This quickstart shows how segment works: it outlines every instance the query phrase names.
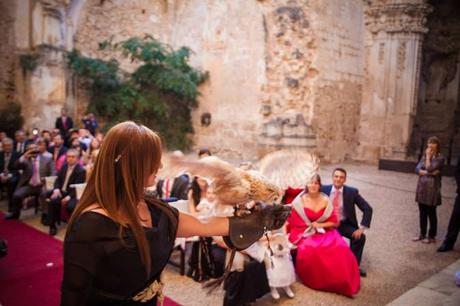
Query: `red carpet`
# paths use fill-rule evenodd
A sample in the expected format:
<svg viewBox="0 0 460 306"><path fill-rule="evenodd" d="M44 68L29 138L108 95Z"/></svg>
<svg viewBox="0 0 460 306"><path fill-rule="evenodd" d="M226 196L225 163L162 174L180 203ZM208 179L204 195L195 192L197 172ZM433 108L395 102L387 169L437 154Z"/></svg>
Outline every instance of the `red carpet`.
<svg viewBox="0 0 460 306"><path fill-rule="evenodd" d="M13 220L5 221L2 213L0 213L0 239L7 239L8 247L8 255L0 259L0 306L27 306L31 305L38 306L55 306L59 305L60 299L60 288L62 277L63 262L62 261L62 243L48 235L41 232L19 221ZM180 305L166 297L164 305L171 306Z"/></svg>

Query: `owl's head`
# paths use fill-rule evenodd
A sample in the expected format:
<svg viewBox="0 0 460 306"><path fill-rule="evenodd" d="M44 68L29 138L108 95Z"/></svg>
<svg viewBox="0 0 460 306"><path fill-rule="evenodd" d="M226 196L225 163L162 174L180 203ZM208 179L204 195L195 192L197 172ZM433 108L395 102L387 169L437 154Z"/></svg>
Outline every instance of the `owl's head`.
<svg viewBox="0 0 460 306"><path fill-rule="evenodd" d="M281 202L282 196L282 192L276 185L269 183L265 183L263 188L261 188L261 193L260 193L262 201L266 203L275 204L280 204Z"/></svg>

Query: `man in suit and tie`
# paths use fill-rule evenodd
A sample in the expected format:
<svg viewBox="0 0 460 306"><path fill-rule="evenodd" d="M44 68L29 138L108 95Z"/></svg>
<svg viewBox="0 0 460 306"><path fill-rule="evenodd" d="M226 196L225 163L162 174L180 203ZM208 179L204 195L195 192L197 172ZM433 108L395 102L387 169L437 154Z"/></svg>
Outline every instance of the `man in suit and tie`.
<svg viewBox="0 0 460 306"><path fill-rule="evenodd" d="M358 189L351 187L345 185L347 174L346 170L337 167L333 172L332 178L334 184L322 186L321 191L329 196L334 206L339 211L340 223L338 230L341 235L350 239L350 247L360 265L366 238L364 231L370 227L372 215L372 208L359 193ZM363 217L359 226L356 215L355 204L363 213ZM366 272L360 268L360 274L364 277L366 276Z"/></svg>
<svg viewBox="0 0 460 306"><path fill-rule="evenodd" d="M13 149L14 144L12 139L8 138L4 138L2 142L2 146L3 150L0 154L0 188L6 187L8 200L8 211L11 211L12 196L18 182L19 178L19 172L15 168L15 162L19 157Z"/></svg>
<svg viewBox="0 0 460 306"><path fill-rule="evenodd" d="M25 151L29 142L27 140L24 132L25 131L19 130L15 132L14 150L15 154L20 156L20 155L24 154Z"/></svg>
<svg viewBox="0 0 460 306"><path fill-rule="evenodd" d="M52 160L56 163L59 158L66 153L67 149L64 145L64 140L61 134L58 134L54 136L53 141L53 145L48 148L48 152L52 154Z"/></svg>
<svg viewBox="0 0 460 306"><path fill-rule="evenodd" d="M157 184L157 188L156 188L159 199L163 199L174 198L178 200L187 200L190 181L188 174L183 174L175 178L170 178L168 177L163 180L160 180Z"/></svg>
<svg viewBox="0 0 460 306"><path fill-rule="evenodd" d="M55 124L55 128L59 129L62 136L65 137L67 136L67 131L73 128L73 122L72 118L67 115L67 110L66 108L62 108L61 111L61 116L57 118Z"/></svg>
<svg viewBox="0 0 460 306"><path fill-rule="evenodd" d="M26 151L16 162L15 168L23 170L17 186L12 196L11 211L5 217L5 219L19 219L23 199L29 196L36 195L36 196L40 195L43 186L42 177L51 176L55 175L55 169L53 160L49 157L41 154L36 144L29 144Z"/></svg>
<svg viewBox="0 0 460 306"><path fill-rule="evenodd" d="M48 209L48 221L50 226L49 235L56 235L57 232L56 223L60 218L61 206L65 206L70 215L75 208L77 204L76 192L75 188L69 187L73 184L80 184L85 182L86 176L86 171L79 163L79 154L77 150L73 149L69 149L66 153L66 162L59 172L52 191L47 192L46 197L49 202Z"/></svg>
<svg viewBox="0 0 460 306"><path fill-rule="evenodd" d="M456 189L457 194L452 212L448 226L448 230L444 241L441 246L436 250L439 252L445 252L453 250L455 244L460 230L460 157L459 157L456 168L455 173L455 178L457 186L457 191Z"/></svg>

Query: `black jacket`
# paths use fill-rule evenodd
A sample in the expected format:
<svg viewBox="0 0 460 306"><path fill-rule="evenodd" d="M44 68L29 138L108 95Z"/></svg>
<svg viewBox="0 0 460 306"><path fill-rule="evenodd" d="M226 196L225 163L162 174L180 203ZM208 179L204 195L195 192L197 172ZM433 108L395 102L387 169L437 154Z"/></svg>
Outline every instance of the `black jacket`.
<svg viewBox="0 0 460 306"><path fill-rule="evenodd" d="M371 222L373 210L371 206L367 202L359 193L358 189L344 185L343 190L343 210L345 221L356 228L360 227L358 225L355 208L356 204L363 213L363 217L360 224L364 226L369 228ZM329 196L332 189L332 185L325 185L321 187L321 192L322 192Z"/></svg>
<svg viewBox="0 0 460 306"><path fill-rule="evenodd" d="M78 163L77 163L71 175L70 175L65 194L69 195L72 199L76 197L76 192L75 188L71 188L70 185L75 184L80 184L85 182L86 178L86 170ZM54 184L54 188L62 191L63 186L65 181L65 178L68 166L66 162L58 173L56 180Z"/></svg>
<svg viewBox="0 0 460 306"><path fill-rule="evenodd" d="M15 168L15 163L19 156L15 151L13 151L8 164L7 167L8 170L11 174L16 175L18 174L18 171L16 167ZM5 165L5 152L0 152L0 173L4 171L3 170Z"/></svg>
<svg viewBox="0 0 460 306"><path fill-rule="evenodd" d="M52 157L55 162L60 157L65 154L66 154L67 150L67 147L63 146L65 145L62 145L59 150L58 155L56 160L54 160L54 152L55 146L51 146L48 148L48 152L52 154L53 157Z"/></svg>
<svg viewBox="0 0 460 306"><path fill-rule="evenodd" d="M186 200L188 196L188 191L190 183L189 176L185 174L182 175L175 178L171 188L170 196L179 199ZM164 197L163 192L163 186L164 180L160 180L157 184L156 188L158 196L161 200Z"/></svg>
<svg viewBox="0 0 460 306"><path fill-rule="evenodd" d="M73 121L71 117L67 116L66 125L67 125L65 129L61 117L58 117L56 120L55 124L55 128L59 129L62 136L65 138L67 135L68 130L72 129L73 127Z"/></svg>
<svg viewBox="0 0 460 306"><path fill-rule="evenodd" d="M31 143L30 142L29 140L26 140L22 143L24 143L23 148L23 150L18 152L17 147L18 142L14 140L13 145L13 152L14 152L19 156L20 156L27 150L27 146Z"/></svg>

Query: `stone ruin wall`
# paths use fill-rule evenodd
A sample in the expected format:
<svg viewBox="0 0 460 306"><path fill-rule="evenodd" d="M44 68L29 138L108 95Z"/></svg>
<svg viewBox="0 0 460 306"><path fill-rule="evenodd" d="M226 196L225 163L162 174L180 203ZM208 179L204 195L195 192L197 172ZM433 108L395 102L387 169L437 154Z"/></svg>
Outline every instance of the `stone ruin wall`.
<svg viewBox="0 0 460 306"><path fill-rule="evenodd" d="M0 108L8 101L14 100L14 96L15 86L14 82L15 76L15 54L14 19L16 7L14 0L2 0L0 3L0 73Z"/></svg>
<svg viewBox="0 0 460 306"><path fill-rule="evenodd" d="M270 1L263 2L271 5L266 16L269 34L269 40L267 44L267 84L264 88L265 99L264 108L272 112L266 116L268 120L282 120L291 122L291 114L301 115L306 126L303 132L305 141L299 146L308 148L314 146L321 157L329 161L337 161L353 157L355 147L357 142L356 133L359 117L363 76L362 57L363 50L362 45L362 1L302 1L283 1L285 5L280 7L280 2Z"/></svg>
<svg viewBox="0 0 460 306"><path fill-rule="evenodd" d="M154 2L145 0L125 1L106 1L101 5L101 1L92 0L86 2L76 35L76 47L86 55L110 58L110 54L98 50L98 42L111 37L116 41L148 33L175 47L186 45L196 53L190 58L193 66L210 72L210 80L201 87L200 107L194 112L193 120L195 131L194 141L197 146L207 146L223 156L241 159L254 159L267 151L288 146L294 146L315 150L326 160L337 161L352 156L357 142L356 135L361 97L362 75L362 5L360 0L317 2L298 0L270 1L266 0L208 1L197 0L189 1L174 0ZM211 124L207 127L200 124L202 113L211 113ZM127 69L134 68L125 60L122 66ZM79 108L88 101L79 97Z"/></svg>

